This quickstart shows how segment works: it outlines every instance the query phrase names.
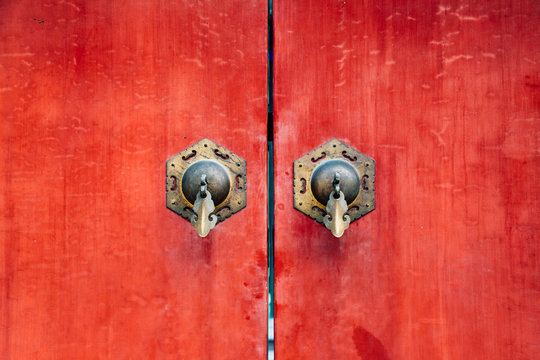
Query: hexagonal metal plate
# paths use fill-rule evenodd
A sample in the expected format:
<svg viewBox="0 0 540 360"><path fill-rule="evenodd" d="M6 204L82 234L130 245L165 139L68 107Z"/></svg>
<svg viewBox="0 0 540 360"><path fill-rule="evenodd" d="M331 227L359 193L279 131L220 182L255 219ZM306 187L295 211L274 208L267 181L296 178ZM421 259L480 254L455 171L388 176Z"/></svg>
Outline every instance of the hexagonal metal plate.
<svg viewBox="0 0 540 360"><path fill-rule="evenodd" d="M361 181L360 191L356 197L348 206L348 210L346 214L350 216L351 222L375 209L375 161L366 155L336 139L334 139L305 154L294 162L294 208L309 216L318 222L323 223L324 216L326 215L326 205L319 202L312 193L311 184L311 178L315 169L327 161L335 159L340 159L345 161L354 167L358 174Z"/></svg>
<svg viewBox="0 0 540 360"><path fill-rule="evenodd" d="M168 208L189 221L194 212L192 211L193 206L182 192L182 177L189 166L194 163L201 160L211 160L216 161L225 167L229 176L230 184L230 190L225 200L220 204L215 204L216 207L214 213L217 217L217 224L231 216L245 207L247 202L246 189L246 161L237 155L210 140L205 138L184 150L178 154L168 159L166 165L166 203Z"/></svg>

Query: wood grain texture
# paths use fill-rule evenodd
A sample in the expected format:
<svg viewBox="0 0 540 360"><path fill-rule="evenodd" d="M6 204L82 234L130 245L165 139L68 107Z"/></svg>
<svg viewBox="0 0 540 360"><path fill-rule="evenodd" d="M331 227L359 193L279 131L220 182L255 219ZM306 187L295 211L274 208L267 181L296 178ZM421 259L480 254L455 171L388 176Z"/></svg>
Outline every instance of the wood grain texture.
<svg viewBox="0 0 540 360"><path fill-rule="evenodd" d="M274 1L275 40L276 218L275 230L276 288L276 359L533 359L538 357L540 332L538 239L539 231L539 192L540 8L538 1ZM335 136L376 160L376 210L351 225L341 239L334 238L324 227L292 208L292 161Z"/></svg>
<svg viewBox="0 0 540 360"><path fill-rule="evenodd" d="M0 109L2 120L0 128L0 232L1 236L0 359L262 359L266 357L266 14L266 1L249 1L37 1L3 1L0 5ZM216 227L207 238L200 240L188 222L165 208L165 160L206 136L247 160L248 207Z"/></svg>

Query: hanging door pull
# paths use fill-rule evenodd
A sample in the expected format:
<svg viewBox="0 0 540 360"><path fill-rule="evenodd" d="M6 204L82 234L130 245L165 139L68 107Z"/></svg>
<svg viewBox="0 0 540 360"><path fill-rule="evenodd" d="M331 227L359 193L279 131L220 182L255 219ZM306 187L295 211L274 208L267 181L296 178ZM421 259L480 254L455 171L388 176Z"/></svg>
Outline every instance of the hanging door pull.
<svg viewBox="0 0 540 360"><path fill-rule="evenodd" d="M375 195L375 164L374 160L338 140L334 139L308 153L294 162L294 207L298 210L326 226L335 237L341 237L347 229L351 223L374 209Z"/></svg>
<svg viewBox="0 0 540 360"><path fill-rule="evenodd" d="M205 237L215 225L217 221L217 216L211 213L216 209L210 193L207 189L206 173L201 176L201 187L200 191L197 195L193 208L194 213L190 219L191 223L201 237Z"/></svg>
<svg viewBox="0 0 540 360"><path fill-rule="evenodd" d="M340 172L335 172L333 182L334 189L330 194L329 199L326 205L326 210L327 214L324 218L324 224L332 233L335 237L341 237L350 224L350 216L346 214L348 208L344 193L340 189L339 183L340 179Z"/></svg>
<svg viewBox="0 0 540 360"><path fill-rule="evenodd" d="M208 139L204 139L167 160L167 207L171 210L190 221L200 237L206 237L216 225L242 209L246 206L246 162L238 156Z"/></svg>

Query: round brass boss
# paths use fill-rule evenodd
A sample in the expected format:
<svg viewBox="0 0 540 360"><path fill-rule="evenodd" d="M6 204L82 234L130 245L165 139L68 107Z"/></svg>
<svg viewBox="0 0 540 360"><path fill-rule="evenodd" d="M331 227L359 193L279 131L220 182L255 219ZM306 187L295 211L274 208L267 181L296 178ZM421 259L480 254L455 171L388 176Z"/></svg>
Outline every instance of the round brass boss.
<svg viewBox="0 0 540 360"><path fill-rule="evenodd" d="M351 204L356 198L359 192L360 186L360 179L358 173L354 167L345 161L337 159L333 159L325 162L316 167L311 177L311 190L315 198L322 204L326 204L327 203L331 193L334 189L333 185L334 173L340 173L340 189L344 194L347 204Z"/></svg>
<svg viewBox="0 0 540 360"><path fill-rule="evenodd" d="M222 203L227 197L230 191L230 180L226 168L216 161L210 160L200 160L190 165L186 170L182 178L182 191L186 199L192 204L194 204L198 192L200 192L201 187L200 183L201 175L206 174L207 184L207 188L211 195L212 199L216 206Z"/></svg>

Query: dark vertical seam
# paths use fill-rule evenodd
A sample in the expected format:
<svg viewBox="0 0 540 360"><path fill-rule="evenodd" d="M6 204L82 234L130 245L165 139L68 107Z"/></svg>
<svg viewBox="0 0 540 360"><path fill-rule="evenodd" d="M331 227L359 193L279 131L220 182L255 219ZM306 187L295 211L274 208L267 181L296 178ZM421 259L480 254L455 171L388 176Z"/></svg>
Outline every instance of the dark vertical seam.
<svg viewBox="0 0 540 360"><path fill-rule="evenodd" d="M267 229L268 269L268 302L267 335L267 359L274 359L274 302L275 297L274 284L274 157L273 110L273 30L273 23L272 0L268 0L268 47L267 80L267 151L268 157L267 161L268 187L268 225Z"/></svg>

